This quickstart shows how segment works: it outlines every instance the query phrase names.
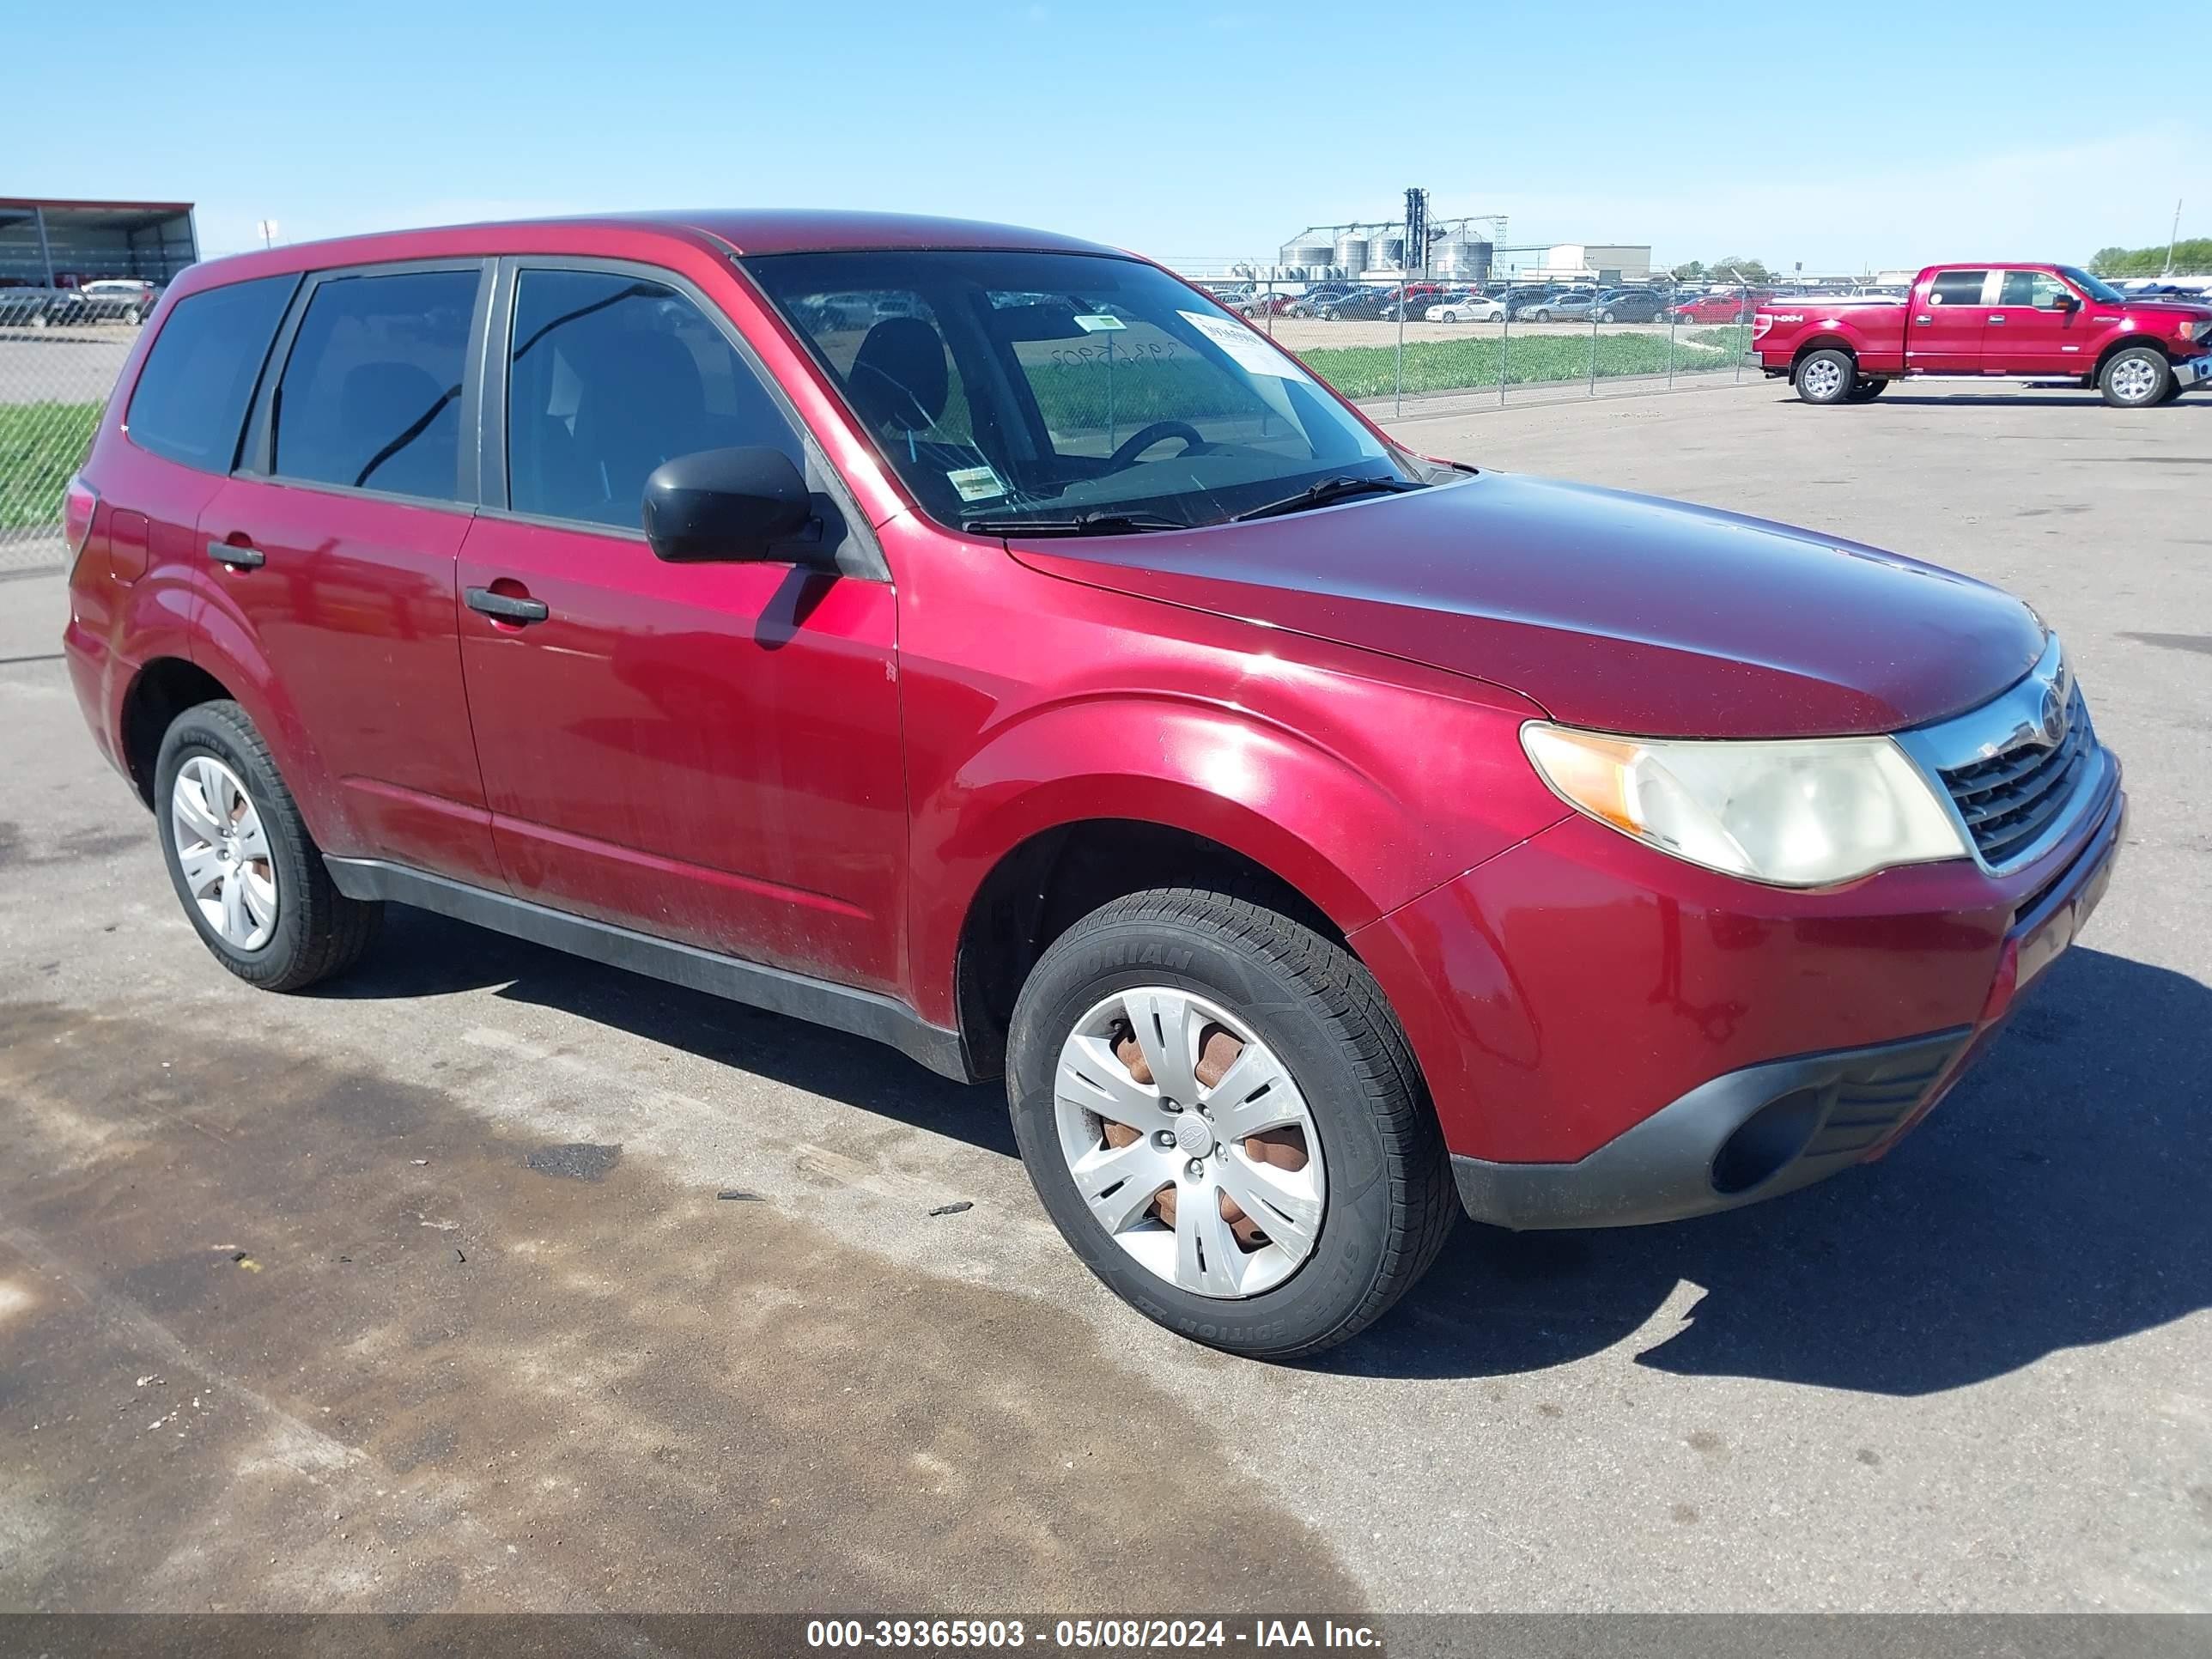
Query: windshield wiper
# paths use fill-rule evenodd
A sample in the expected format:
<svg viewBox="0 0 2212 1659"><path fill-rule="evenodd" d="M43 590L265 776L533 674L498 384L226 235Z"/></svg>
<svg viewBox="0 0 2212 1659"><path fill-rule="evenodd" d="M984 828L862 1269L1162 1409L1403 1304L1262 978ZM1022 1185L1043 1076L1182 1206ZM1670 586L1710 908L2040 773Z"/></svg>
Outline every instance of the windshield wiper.
<svg viewBox="0 0 2212 1659"><path fill-rule="evenodd" d="M1430 487L1416 481L1387 477L1360 477L1341 475L1322 480L1295 495L1234 514L1229 522L1241 522L1302 511L1364 493L1401 493Z"/></svg>
<svg viewBox="0 0 2212 1659"><path fill-rule="evenodd" d="M1109 534L1139 533L1158 531L1184 531L1193 527L1187 522L1150 514L1115 512L1100 509L1062 517L1040 517L1013 519L976 518L963 521L963 528L969 532L1008 536Z"/></svg>

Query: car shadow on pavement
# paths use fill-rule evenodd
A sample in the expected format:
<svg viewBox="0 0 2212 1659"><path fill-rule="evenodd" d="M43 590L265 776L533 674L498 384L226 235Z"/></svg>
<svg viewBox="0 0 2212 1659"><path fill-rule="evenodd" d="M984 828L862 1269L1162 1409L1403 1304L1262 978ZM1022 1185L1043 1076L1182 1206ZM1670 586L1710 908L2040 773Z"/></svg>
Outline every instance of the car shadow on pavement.
<svg viewBox="0 0 2212 1659"><path fill-rule="evenodd" d="M818 1096L839 1101L1011 1158L1018 1155L999 1086L963 1085L940 1077L883 1045L599 963L409 907L388 905L384 936L356 971L311 994L343 999L398 1000L493 988L502 999L547 1006Z"/></svg>
<svg viewBox="0 0 2212 1659"><path fill-rule="evenodd" d="M1750 1376L1892 1395L1929 1394L2002 1375L2064 1347L2098 1344L2163 1325L2212 1304L2212 990L2178 974L2080 946L2063 956L2020 1006L2008 1031L1952 1097L1887 1158L1794 1196L1722 1215L1653 1228L1519 1234L1462 1222L1425 1280L1375 1328L1309 1363L1321 1370L1404 1377L1495 1376L1542 1370L1633 1341L1638 1364L1681 1374ZM394 905L383 942L353 975L318 994L397 1000L488 988L1001 1154L1017 1156L1000 1086L952 1084L886 1048ZM1703 1293L1678 1316L1666 1310L1685 1283Z"/></svg>
<svg viewBox="0 0 2212 1659"><path fill-rule="evenodd" d="M2042 392L2015 392L2002 390L1986 393L1900 393L1893 385L1875 404L1865 407L1980 407L2060 406L2087 408L2101 406L2101 398L2093 390L2067 389ZM2162 415L2179 410L2212 409L2212 397L2185 393L2164 404L2150 406Z"/></svg>
<svg viewBox="0 0 2212 1659"><path fill-rule="evenodd" d="M1795 1195L1719 1216L1651 1228L1520 1235L1463 1223L1431 1273L1386 1322L1318 1362L1325 1369L1399 1376L1497 1375L1539 1370L1632 1341L1638 1365L1680 1374L1753 1377L1895 1395L1926 1395L2002 1376L2063 1348L2108 1343L2212 1306L2212 990L2184 975L2078 946L2056 963L1969 1079L1887 1158ZM1678 1316L1665 1310L1682 1283L1704 1291Z"/></svg>

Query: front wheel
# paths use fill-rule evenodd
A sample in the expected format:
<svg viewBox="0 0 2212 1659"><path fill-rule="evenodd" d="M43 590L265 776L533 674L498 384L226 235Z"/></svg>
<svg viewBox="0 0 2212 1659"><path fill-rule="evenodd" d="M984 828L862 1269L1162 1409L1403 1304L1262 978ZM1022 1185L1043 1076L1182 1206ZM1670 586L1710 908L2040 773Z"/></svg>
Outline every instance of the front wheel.
<svg viewBox="0 0 2212 1659"><path fill-rule="evenodd" d="M1408 1048L1370 975L1346 951L1278 913L1213 892L1173 888L1118 899L1083 919L1048 948L1021 991L1008 1040L1008 1088L1016 1138L1042 1206L1073 1249L1107 1285L1146 1316L1197 1341L1249 1357L1284 1360L1316 1352L1355 1334L1386 1311L1434 1260L1457 1212L1442 1139Z"/></svg>
<svg viewBox="0 0 2212 1659"><path fill-rule="evenodd" d="M2137 344L2117 352L2100 369L2098 383L2104 399L2110 405L2126 408L2145 407L2163 402L2174 377L2164 355L2154 347Z"/></svg>
<svg viewBox="0 0 2212 1659"><path fill-rule="evenodd" d="M1600 313L1597 320L1603 324L1613 324L1615 320L1615 317L1613 313L1608 310Z"/></svg>
<svg viewBox="0 0 2212 1659"><path fill-rule="evenodd" d="M1846 402L1857 379L1855 364L1849 354L1836 349L1826 349L1812 353L1796 368L1796 384L1800 398L1809 404L1826 405Z"/></svg>
<svg viewBox="0 0 2212 1659"><path fill-rule="evenodd" d="M367 951L380 924L382 906L340 895L263 739L239 705L227 701L196 705L178 717L163 738L155 769L155 804L165 861L185 913L211 953L232 974L266 990L295 991L345 971Z"/></svg>

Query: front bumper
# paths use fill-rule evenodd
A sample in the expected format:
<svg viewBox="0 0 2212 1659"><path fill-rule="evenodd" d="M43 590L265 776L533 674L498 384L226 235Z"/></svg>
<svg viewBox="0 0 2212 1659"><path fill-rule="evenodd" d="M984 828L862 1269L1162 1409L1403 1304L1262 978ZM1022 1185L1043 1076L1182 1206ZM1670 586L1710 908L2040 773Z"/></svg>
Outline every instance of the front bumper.
<svg viewBox="0 0 2212 1659"><path fill-rule="evenodd" d="M2018 996L2069 944L2106 889L2125 823L2126 799L2112 761L2093 801L2048 854L2000 880L1963 861L1889 872L1838 893L1800 894L1750 888L1680 864L1584 819L1565 822L1353 937L1403 1018L1436 1097L1462 1201L1477 1219L1521 1229L1637 1224L1729 1209L1799 1188L1887 1151L1947 1094L2002 1025ZM1407 984L1413 969L1449 990L1439 999Z"/></svg>
<svg viewBox="0 0 2212 1659"><path fill-rule="evenodd" d="M2172 365L2177 386L2183 391L2212 383L2212 353L2183 359Z"/></svg>

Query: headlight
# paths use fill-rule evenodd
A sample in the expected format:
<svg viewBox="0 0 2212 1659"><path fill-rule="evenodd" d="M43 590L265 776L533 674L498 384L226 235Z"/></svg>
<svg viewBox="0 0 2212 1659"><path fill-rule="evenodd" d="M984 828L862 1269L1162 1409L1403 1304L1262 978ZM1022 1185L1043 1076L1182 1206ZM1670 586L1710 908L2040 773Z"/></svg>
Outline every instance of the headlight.
<svg viewBox="0 0 2212 1659"><path fill-rule="evenodd" d="M1815 887L1846 881L1892 866L1965 857L1971 852L1945 803L1894 741L1884 737L1784 741L1680 741L1622 738L1530 720L1521 728L1524 750L1550 787L1577 809L1662 851L1724 873L1782 886Z"/></svg>

